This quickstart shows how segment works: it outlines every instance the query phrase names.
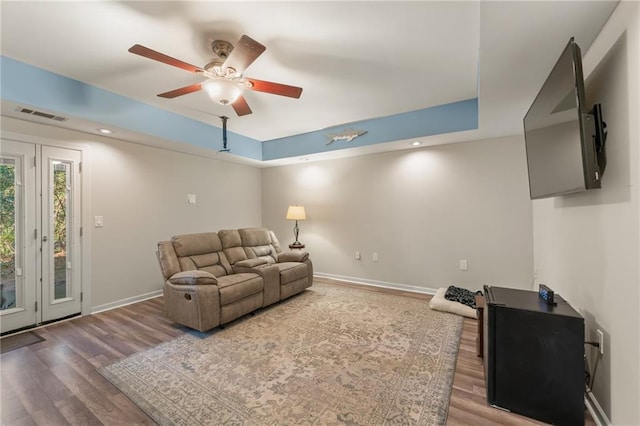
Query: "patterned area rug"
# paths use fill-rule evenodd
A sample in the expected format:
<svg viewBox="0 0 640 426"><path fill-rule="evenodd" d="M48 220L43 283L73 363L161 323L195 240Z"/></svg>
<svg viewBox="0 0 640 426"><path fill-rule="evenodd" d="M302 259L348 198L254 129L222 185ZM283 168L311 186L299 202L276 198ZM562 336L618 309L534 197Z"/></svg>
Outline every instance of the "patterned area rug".
<svg viewBox="0 0 640 426"><path fill-rule="evenodd" d="M330 424L351 425L401 424L406 425L442 425L446 420L462 325L462 316L429 310L427 301L334 285L316 284L299 295L233 323L203 339L187 335L103 367L97 370L160 424L210 425L215 424L243 425Z"/></svg>

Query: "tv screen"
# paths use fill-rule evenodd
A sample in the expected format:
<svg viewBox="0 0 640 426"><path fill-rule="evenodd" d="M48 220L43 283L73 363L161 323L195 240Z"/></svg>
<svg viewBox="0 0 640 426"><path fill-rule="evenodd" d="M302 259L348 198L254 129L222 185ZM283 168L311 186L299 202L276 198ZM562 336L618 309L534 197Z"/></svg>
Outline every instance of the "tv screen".
<svg viewBox="0 0 640 426"><path fill-rule="evenodd" d="M587 189L600 187L601 170L598 166L596 139L596 118L600 120L599 109L597 114L587 112L585 105L585 97L580 48L572 37L546 80L524 118L525 142L531 199L546 198L583 191Z"/></svg>

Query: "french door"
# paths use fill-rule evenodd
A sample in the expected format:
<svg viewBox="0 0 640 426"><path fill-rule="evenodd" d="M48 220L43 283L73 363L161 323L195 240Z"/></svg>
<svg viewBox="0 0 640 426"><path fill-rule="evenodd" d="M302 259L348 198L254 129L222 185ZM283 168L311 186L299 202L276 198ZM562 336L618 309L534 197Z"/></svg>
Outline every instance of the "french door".
<svg viewBox="0 0 640 426"><path fill-rule="evenodd" d="M82 285L81 280L81 169L81 151L28 143L2 140L0 154L0 190L1 194L0 241L0 328L2 333L73 315L81 312Z"/></svg>

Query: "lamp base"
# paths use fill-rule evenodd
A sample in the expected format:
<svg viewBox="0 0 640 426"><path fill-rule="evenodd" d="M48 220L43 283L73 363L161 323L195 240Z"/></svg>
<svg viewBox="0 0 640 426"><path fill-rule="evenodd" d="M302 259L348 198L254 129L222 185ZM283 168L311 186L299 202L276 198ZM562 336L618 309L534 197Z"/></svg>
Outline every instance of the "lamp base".
<svg viewBox="0 0 640 426"><path fill-rule="evenodd" d="M296 219L294 229L294 234L295 240L293 244L290 245L294 246L301 246L302 244L298 241L299 229L298 225L298 221Z"/></svg>

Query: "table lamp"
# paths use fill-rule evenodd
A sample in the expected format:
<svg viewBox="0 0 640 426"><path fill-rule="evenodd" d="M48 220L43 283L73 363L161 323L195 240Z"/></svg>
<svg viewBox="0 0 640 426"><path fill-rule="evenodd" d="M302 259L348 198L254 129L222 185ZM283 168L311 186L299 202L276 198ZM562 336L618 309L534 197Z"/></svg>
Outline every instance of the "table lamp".
<svg viewBox="0 0 640 426"><path fill-rule="evenodd" d="M304 206L289 206L287 212L286 219L291 220L295 220L294 232L295 240L292 246L302 246L298 239L299 231L298 220L306 220L306 216Z"/></svg>

